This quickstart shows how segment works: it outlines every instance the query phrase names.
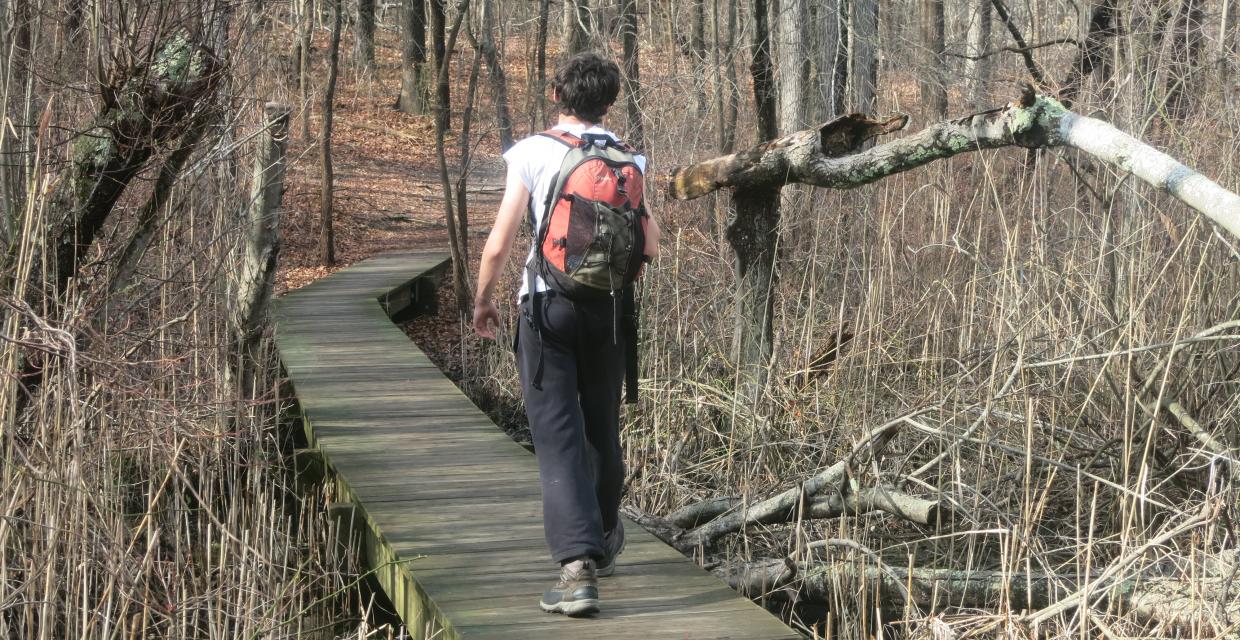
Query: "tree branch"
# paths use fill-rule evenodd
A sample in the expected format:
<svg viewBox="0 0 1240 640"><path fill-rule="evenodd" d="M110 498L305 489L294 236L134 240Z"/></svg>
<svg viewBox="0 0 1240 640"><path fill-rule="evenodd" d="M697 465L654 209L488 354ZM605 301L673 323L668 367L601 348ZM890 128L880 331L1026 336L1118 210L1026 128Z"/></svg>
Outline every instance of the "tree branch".
<svg viewBox="0 0 1240 640"><path fill-rule="evenodd" d="M850 114L828 122L814 129L805 130L757 145L748 150L683 167L674 168L667 181L670 197L683 200L701 197L724 187L740 189L780 187L791 182L802 182L797 177L798 169L808 165L817 159L840 156L853 152L865 141L878 135L898 130L904 127L908 120L907 116L897 115L882 121L874 120L862 114Z"/></svg>
<svg viewBox="0 0 1240 640"><path fill-rule="evenodd" d="M1240 240L1240 197L1160 151L1120 131L1108 123L1071 112L1055 99L1036 93L1027 85L1020 100L1001 108L931 125L917 133L843 157L831 157L819 140L833 122L816 129L799 132L739 153L675 169L665 179L669 195L678 199L694 199L723 187L754 189L777 187L794 182L839 189L858 187L959 153L1010 146L1037 148L1064 146L1079 149L1172 195L1213 221L1234 237ZM899 117L880 122L859 116L849 121L866 136L898 129Z"/></svg>
<svg viewBox="0 0 1240 640"><path fill-rule="evenodd" d="M1078 41L1074 38L1059 38L1034 45L1030 45L1023 47L1018 47L1010 46L1002 47L974 55L949 52L945 52L944 55L974 61L983 59L1007 52L1018 53L1023 54L1035 50L1046 47L1064 44L1068 44L1079 45Z"/></svg>
<svg viewBox="0 0 1240 640"><path fill-rule="evenodd" d="M1031 50L1002 0L991 0L992 5L1017 44L1017 52L1021 54L1024 63L1031 76L1039 86L1045 86L1046 82L1045 75L1032 57Z"/></svg>

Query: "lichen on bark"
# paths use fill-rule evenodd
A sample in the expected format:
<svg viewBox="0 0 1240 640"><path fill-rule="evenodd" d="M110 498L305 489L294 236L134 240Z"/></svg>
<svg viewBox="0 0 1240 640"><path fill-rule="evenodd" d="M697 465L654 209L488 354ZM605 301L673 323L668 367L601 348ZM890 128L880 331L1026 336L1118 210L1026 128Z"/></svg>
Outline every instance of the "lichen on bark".
<svg viewBox="0 0 1240 640"><path fill-rule="evenodd" d="M127 185L161 146L182 135L184 120L202 105L202 100L213 92L218 82L220 62L211 51L194 40L187 31L177 31L160 45L149 63L118 71L120 79L105 89L102 108L71 146L72 160L53 199L62 217L54 225L52 232L57 239L50 262L53 266L52 282L58 291L76 274L77 267Z"/></svg>

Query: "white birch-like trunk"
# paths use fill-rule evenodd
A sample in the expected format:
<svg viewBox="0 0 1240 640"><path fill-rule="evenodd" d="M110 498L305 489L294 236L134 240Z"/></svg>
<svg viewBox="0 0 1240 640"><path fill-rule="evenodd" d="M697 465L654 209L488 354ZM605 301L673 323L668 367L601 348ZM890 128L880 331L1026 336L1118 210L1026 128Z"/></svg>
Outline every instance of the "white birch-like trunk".
<svg viewBox="0 0 1240 640"><path fill-rule="evenodd" d="M1063 144L1079 149L1172 195L1220 226L1240 241L1240 197L1166 154L1117 129L1108 123L1069 112L1060 121L1059 133Z"/></svg>

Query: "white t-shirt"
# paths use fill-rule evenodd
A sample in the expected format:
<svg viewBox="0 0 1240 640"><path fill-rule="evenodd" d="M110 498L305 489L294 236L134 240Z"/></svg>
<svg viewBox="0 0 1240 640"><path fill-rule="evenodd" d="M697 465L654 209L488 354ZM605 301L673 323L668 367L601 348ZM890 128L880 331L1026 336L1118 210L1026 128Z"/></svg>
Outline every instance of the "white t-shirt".
<svg viewBox="0 0 1240 640"><path fill-rule="evenodd" d="M541 226L545 213L545 205L548 192L554 186L552 182L569 150L568 146L557 140L544 136L534 135L517 142L503 155L508 167L509 176L518 176L531 195L535 227ZM587 133L608 135L615 139L619 139L615 134L598 126L587 127L579 124L560 124L553 128L581 136ZM530 271L522 266L522 284L517 298L529 292ZM541 276L535 276L537 281L534 288L536 292L546 291L548 287ZM646 158L640 154L635 156L635 162L644 174L646 168ZM532 244L525 265L534 258L536 248Z"/></svg>

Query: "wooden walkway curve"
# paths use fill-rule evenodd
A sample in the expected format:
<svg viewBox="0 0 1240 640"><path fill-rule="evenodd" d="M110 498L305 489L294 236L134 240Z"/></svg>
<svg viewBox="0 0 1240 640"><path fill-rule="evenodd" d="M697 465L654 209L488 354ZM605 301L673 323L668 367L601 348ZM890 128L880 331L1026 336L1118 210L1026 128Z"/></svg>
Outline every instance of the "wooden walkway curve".
<svg viewBox="0 0 1240 640"><path fill-rule="evenodd" d="M544 543L536 459L493 424L391 321L433 301L434 289L426 277L446 263L444 253L416 252L381 256L359 263L279 299L275 306L277 344L300 403L308 440L318 451L362 531L362 554L415 637L458 638L744 639L789 639L801 636L630 521L625 521L629 541L613 577L601 580L602 612L594 618L574 619L540 612L536 600L556 574Z"/></svg>

